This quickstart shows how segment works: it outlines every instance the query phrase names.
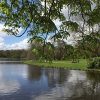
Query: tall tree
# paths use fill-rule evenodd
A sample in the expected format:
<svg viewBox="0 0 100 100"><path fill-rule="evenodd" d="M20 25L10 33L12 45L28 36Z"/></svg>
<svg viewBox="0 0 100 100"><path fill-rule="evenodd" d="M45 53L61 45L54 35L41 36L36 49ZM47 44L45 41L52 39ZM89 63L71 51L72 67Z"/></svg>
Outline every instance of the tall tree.
<svg viewBox="0 0 100 100"><path fill-rule="evenodd" d="M100 0L15 0L0 0L0 22L1 22L7 27L3 30L6 31L8 33L17 37L19 37L26 33L29 35L31 41L35 40L33 39L42 38L43 40L41 45L43 48L43 55L45 50L44 46L45 47L46 46L49 48L50 48L50 44L48 47L46 44L46 41L49 35L50 36L55 40L58 39L62 40L67 39L67 38L70 34L75 33L76 36L80 36L79 40L80 39L82 39L83 43L82 44L84 50L86 48L84 44L89 38L85 38L88 34L94 42L95 41L97 40L93 38L96 36L99 38L99 42L97 43L100 43ZM60 23L61 21L61 25L58 27L54 22L55 20L59 20ZM23 27L24 31L22 34L19 34L19 29ZM94 45L93 42L92 45ZM100 46L100 44L97 45ZM39 53L41 51L40 49Z"/></svg>

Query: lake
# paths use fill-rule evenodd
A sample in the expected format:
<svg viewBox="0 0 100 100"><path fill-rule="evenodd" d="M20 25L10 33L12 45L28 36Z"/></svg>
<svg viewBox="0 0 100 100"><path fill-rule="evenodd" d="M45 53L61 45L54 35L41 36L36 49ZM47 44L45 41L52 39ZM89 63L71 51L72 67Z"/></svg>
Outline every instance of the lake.
<svg viewBox="0 0 100 100"><path fill-rule="evenodd" d="M13 63L7 63L5 62L0 64L0 100L100 100L100 73L96 72L82 71L74 70L70 70L51 68L43 68L34 66L30 66L25 64L17 63L19 62Z"/></svg>

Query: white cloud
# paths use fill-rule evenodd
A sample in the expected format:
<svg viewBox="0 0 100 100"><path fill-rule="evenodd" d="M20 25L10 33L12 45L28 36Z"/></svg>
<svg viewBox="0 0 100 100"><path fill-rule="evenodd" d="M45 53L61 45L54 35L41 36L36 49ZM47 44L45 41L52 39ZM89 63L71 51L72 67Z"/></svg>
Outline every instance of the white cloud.
<svg viewBox="0 0 100 100"><path fill-rule="evenodd" d="M0 39L0 49L3 48L4 48L4 44L5 46L4 41L4 40L1 36Z"/></svg>
<svg viewBox="0 0 100 100"><path fill-rule="evenodd" d="M0 50L9 50L14 49L12 50L19 49L28 49L29 45L28 43L28 39L27 38L23 40L16 43L11 44L7 43L9 44L5 43L6 36L7 37L8 36L7 33L6 33L1 30L5 27L4 26L3 24L0 24ZM22 29L21 27L19 30L19 34L22 30Z"/></svg>
<svg viewBox="0 0 100 100"><path fill-rule="evenodd" d="M57 27L58 29L61 24L61 21L60 23L59 19L57 19L53 21Z"/></svg>
<svg viewBox="0 0 100 100"><path fill-rule="evenodd" d="M27 38L23 40L18 42L19 43L7 44L4 42L4 38L0 37L0 50L10 50L23 49L28 49L29 45L28 43L28 39Z"/></svg>
<svg viewBox="0 0 100 100"><path fill-rule="evenodd" d="M0 37L0 50L10 50L23 49L28 49L29 45L28 43L28 39L27 38L23 40L18 42L18 43L9 44L5 44L4 40L5 39Z"/></svg>
<svg viewBox="0 0 100 100"><path fill-rule="evenodd" d="M13 50L20 49L28 49L29 45L28 43L28 39L27 38L17 43L12 44L10 45L6 45L6 49L10 50L13 49Z"/></svg>
<svg viewBox="0 0 100 100"><path fill-rule="evenodd" d="M5 24L0 24L0 36L2 37L9 36L6 32L5 33L3 29L5 29L3 28L7 29L11 29L11 28L6 26L6 27L3 25ZM23 30L20 26L20 28L15 28L18 29L18 33L20 34Z"/></svg>
<svg viewBox="0 0 100 100"><path fill-rule="evenodd" d="M4 27L4 25L2 24L0 24L0 37L2 37L9 36L4 32L2 31Z"/></svg>

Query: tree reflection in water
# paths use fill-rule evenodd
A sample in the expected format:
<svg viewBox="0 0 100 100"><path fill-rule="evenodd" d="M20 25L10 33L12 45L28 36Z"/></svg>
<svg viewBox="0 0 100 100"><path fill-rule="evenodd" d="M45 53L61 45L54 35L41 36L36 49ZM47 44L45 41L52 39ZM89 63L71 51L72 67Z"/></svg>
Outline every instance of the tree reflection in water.
<svg viewBox="0 0 100 100"><path fill-rule="evenodd" d="M40 80L41 76L43 75L47 77L48 81L48 85L52 85L59 84L60 85L61 83L61 86L64 82L65 81L66 81L69 75L69 71L67 71L63 69L59 69L53 68L54 69L50 68L46 68L48 69L38 67L36 66L37 67L29 66L28 69L28 79L31 80Z"/></svg>
<svg viewBox="0 0 100 100"><path fill-rule="evenodd" d="M40 94L35 97L34 96L34 100L100 100L100 73L87 71L81 71L69 70L53 68L43 68L30 66L28 69L28 79L34 82L34 81L38 81L37 88L40 87L39 89L43 91L43 90L47 90L45 92L41 92ZM39 82L41 82L41 85L39 85Z"/></svg>
<svg viewBox="0 0 100 100"><path fill-rule="evenodd" d="M85 80L78 80L77 78L77 82L72 86L71 87L70 89L72 89L72 93L73 92L71 97L65 99L68 100L100 100L100 73L88 71L86 73L87 76Z"/></svg>
<svg viewBox="0 0 100 100"><path fill-rule="evenodd" d="M50 85L55 84L55 87L50 90L52 91L50 91L45 94L43 94L37 97L35 100L100 100L100 74L95 73L91 72L79 71L70 71L61 69L57 69L51 70L49 69L45 72L47 72L49 82L48 82Z"/></svg>
<svg viewBox="0 0 100 100"><path fill-rule="evenodd" d="M40 79L42 75L42 69L40 67L36 66L37 67L29 66L28 69L28 79L31 80L40 80Z"/></svg>

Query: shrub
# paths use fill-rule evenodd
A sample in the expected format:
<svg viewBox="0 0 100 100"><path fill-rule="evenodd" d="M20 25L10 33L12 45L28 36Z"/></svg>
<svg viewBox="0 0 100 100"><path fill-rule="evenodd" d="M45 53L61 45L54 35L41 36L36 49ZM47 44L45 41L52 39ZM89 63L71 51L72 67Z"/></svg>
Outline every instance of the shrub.
<svg viewBox="0 0 100 100"><path fill-rule="evenodd" d="M97 58L93 58L89 60L88 68L93 69L100 69L100 57L95 57Z"/></svg>

